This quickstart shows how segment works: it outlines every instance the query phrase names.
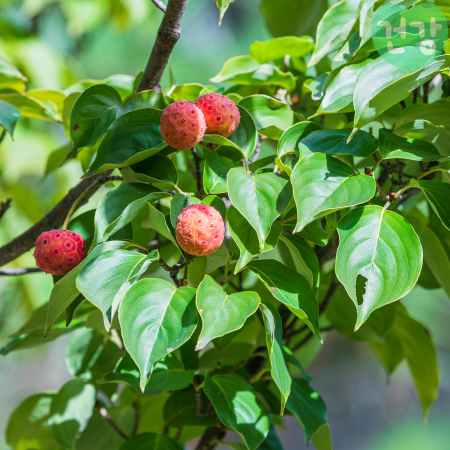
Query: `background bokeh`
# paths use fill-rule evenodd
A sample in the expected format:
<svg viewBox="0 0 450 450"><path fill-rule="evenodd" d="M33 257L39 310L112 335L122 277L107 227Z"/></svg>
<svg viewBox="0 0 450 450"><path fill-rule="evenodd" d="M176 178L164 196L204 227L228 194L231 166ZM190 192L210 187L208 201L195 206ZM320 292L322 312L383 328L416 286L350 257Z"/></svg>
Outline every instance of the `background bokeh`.
<svg viewBox="0 0 450 450"><path fill-rule="evenodd" d="M417 286L404 301L411 315L426 324L437 342L441 377L440 397L431 410L427 425L422 425L421 410L405 364L388 380L367 343L356 343L345 339L333 332L329 334L319 355L312 363L308 371L314 378L312 385L320 392L326 403L335 449L340 450L442 450L450 448L450 337L448 332L450 302L442 290L427 291ZM34 0L18 1L0 0L0 49L29 79L28 88L65 88L81 78L103 79L115 74L136 76L146 63L162 14L149 0ZM0 200L13 196L13 205L0 223L0 246L25 230L50 210L80 178L82 171L79 161L72 160L57 170L52 170L52 155L68 143L61 126L48 122L26 119L18 123L14 143L8 135L0 146ZM230 7L220 28L216 6L213 0L190 0L183 24L182 38L177 45L169 65L177 83L197 82L208 85L210 78L217 74L226 60L233 56L247 54L249 46L254 40L264 40L271 37L263 17L259 12L260 0L236 0ZM16 352L0 358L0 450L5 450L4 432L9 414L27 395L38 391L57 390L69 377L64 361L65 345L70 337L63 337L35 349ZM42 273L18 277L0 277L0 347L8 341L8 335L20 327L29 317L32 311L47 301L52 285L51 277ZM304 449L303 434L299 423L288 418L288 430L279 432L286 449ZM10 267L32 267L34 262L30 252L13 263ZM104 193L103 187L82 210L92 209ZM162 87L168 87L167 72ZM318 345L311 340L309 346Z"/></svg>

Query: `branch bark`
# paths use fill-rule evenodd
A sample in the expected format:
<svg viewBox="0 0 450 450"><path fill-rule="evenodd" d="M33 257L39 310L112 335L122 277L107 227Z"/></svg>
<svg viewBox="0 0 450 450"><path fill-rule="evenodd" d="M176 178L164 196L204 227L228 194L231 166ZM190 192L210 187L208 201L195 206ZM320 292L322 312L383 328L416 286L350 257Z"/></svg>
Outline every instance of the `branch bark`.
<svg viewBox="0 0 450 450"><path fill-rule="evenodd" d="M34 245L37 238L42 232L57 228L62 225L71 207L78 198L93 182L96 178L105 177L109 175L112 171L108 171L93 176L87 179L82 180L78 185L71 189L67 195L56 205L54 209L24 233L7 244L0 248L0 267L12 261L31 249ZM96 190L94 190L84 199L88 200ZM99 183L98 188L101 187Z"/></svg>
<svg viewBox="0 0 450 450"><path fill-rule="evenodd" d="M165 4L161 1L159 0L152 0L152 1L158 9L165 13L165 12L167 8Z"/></svg>
<svg viewBox="0 0 450 450"><path fill-rule="evenodd" d="M168 4L165 11L164 17L159 28L154 46L136 92L152 89L160 83L174 47L181 35L181 24L186 6L188 0L169 0Z"/></svg>

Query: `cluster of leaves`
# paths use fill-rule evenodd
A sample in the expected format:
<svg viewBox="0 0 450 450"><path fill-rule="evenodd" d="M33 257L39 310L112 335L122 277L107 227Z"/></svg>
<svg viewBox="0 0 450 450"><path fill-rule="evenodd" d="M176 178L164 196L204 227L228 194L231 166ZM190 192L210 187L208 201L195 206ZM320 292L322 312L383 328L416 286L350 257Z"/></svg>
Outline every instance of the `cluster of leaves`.
<svg viewBox="0 0 450 450"><path fill-rule="evenodd" d="M38 310L2 350L2 354L35 346L72 332L66 355L68 371L75 377L55 393L37 394L25 400L11 416L7 434L8 445L17 449L30 442L48 450L64 448L181 449L184 443L200 435L218 443L229 428L241 437L243 444L229 444L236 449L281 449L274 425L283 426L282 413L295 415L304 430L305 441L320 450L332 449L325 404L301 364L306 348L309 362L318 354L323 335L332 328L349 339L368 342L389 375L406 359L425 415L436 398L439 381L435 345L424 326L409 316L400 300L418 283L429 290L441 287L450 295L448 275L450 268L449 102L447 96L450 56L443 54L419 70L395 69L375 53L368 32L373 11L383 2L343 1L330 8L319 24L316 42L310 37L281 37L252 44L249 55L229 59L212 83L232 83L228 88L171 82L171 88L132 93L141 77L119 90L117 80L83 82L58 97L49 92L24 92L24 77L5 60L0 67L0 89L0 122L11 135L20 116L60 121L70 137L71 149L60 158L79 158L88 177L106 171L119 170L124 179L104 196L97 208L73 218L68 227L84 236L89 254L79 266L55 282L48 304ZM238 104L242 123L231 137L208 136L191 152L177 152L164 142L158 129L163 108L177 100L191 100L211 91L222 92ZM194 258L180 251L173 233L177 217L186 205L203 202L219 210L227 224L228 234L222 247L210 256ZM180 269L190 285L180 287L177 276Z"/></svg>

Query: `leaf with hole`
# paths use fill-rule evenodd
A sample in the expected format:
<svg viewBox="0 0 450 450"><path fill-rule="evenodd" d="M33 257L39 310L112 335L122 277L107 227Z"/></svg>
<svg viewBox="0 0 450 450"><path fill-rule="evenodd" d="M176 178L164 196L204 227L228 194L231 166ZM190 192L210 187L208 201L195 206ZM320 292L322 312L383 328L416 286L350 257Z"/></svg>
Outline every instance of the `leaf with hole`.
<svg viewBox="0 0 450 450"><path fill-rule="evenodd" d="M67 157L72 158L76 157L78 150L83 147L93 146L102 135L104 135L109 127L116 118L117 113L122 104L121 98L119 94L113 87L105 85L99 84L90 87L83 92L76 100L71 113L70 120L70 137L73 144Z"/></svg>
<svg viewBox="0 0 450 450"><path fill-rule="evenodd" d="M244 380L234 375L217 375L210 377L207 375L204 386L205 392L212 404L220 420L223 424L236 432L245 444L248 450L256 450L266 438L269 432L270 424L269 418L262 410L256 400L256 396L251 386Z"/></svg>
<svg viewBox="0 0 450 450"><path fill-rule="evenodd" d="M271 375L281 393L281 409L280 416L283 416L285 405L290 393L292 381L285 361L282 341L283 337L282 320L276 308L268 302L265 302L260 305L266 332L266 341L271 367Z"/></svg>
<svg viewBox="0 0 450 450"><path fill-rule="evenodd" d="M318 304L311 287L305 277L283 265L281 262L274 260L253 260L246 265L263 283L272 295L274 297L282 303L287 306L290 311L305 322L310 328L317 339L321 341L319 326L319 309Z"/></svg>
<svg viewBox="0 0 450 450"><path fill-rule="evenodd" d="M141 108L143 109L134 110L122 115L111 124L100 145L95 158L89 169L85 175L86 178L106 170L125 167L135 164L148 158L159 152L167 147L160 133L160 122L162 111L151 108Z"/></svg>
<svg viewBox="0 0 450 450"><path fill-rule="evenodd" d="M190 338L197 325L197 312L195 306L195 289L187 287L176 288L173 284L163 280L153 278L142 280L132 286L125 295L119 308L119 318L122 330L122 335L125 347L139 368L140 374L140 387L143 391L152 373L154 364L166 355L179 347Z"/></svg>
<svg viewBox="0 0 450 450"><path fill-rule="evenodd" d="M95 215L95 236L91 249L100 243L105 241L115 233L133 220L146 205L163 198L170 198L170 194L162 192L151 186L147 186L143 184L135 183L131 184L122 184L112 189L103 197L98 206Z"/></svg>
<svg viewBox="0 0 450 450"><path fill-rule="evenodd" d="M411 225L401 216L391 211L385 210L379 206L364 206L352 210L339 221L338 230L340 241L336 259L336 274L354 303L357 310L357 318L355 330L359 329L375 309L404 297L415 286L422 267L422 248L418 237ZM366 280L362 300L357 296L356 285L360 277Z"/></svg>
<svg viewBox="0 0 450 450"><path fill-rule="evenodd" d="M156 250L147 255L140 253L124 250L116 250L102 253L87 264L79 274L76 281L77 288L84 296L87 299L101 310L103 314L105 329L109 331L115 314L125 294L130 287L140 279L152 262L159 258L159 254Z"/></svg>
<svg viewBox="0 0 450 450"><path fill-rule="evenodd" d="M293 186L294 197L297 208L297 224L294 230L295 233L299 232L308 224L318 218L335 211L369 201L374 196L376 189L376 183L373 177L362 174L356 174L352 168L335 157L321 153L316 153L301 159L292 172L291 179Z"/></svg>
<svg viewBox="0 0 450 450"><path fill-rule="evenodd" d="M207 274L198 287L197 292L197 306L202 322L202 328L196 348L196 350L202 350L211 340L242 328L248 317L255 313L260 303L260 299L257 293L248 291L236 293L230 295L226 294L222 287L216 283L212 277Z"/></svg>
<svg viewBox="0 0 450 450"><path fill-rule="evenodd" d="M290 203L292 196L292 188L289 180L277 174L271 173L264 173L253 176L249 174L242 168L231 169L228 175L228 185L229 197L233 205L247 220L256 232L261 250L263 250L265 241L269 235L273 223L284 211Z"/></svg>
<svg viewBox="0 0 450 450"><path fill-rule="evenodd" d="M234 269L234 273L241 271L252 258L262 253L272 250L278 242L282 229L281 225L278 221L274 221L269 234L264 243L264 247L262 251L261 250L256 232L247 220L232 204L227 211L227 217L228 225L231 236L239 248L240 252L239 259Z"/></svg>

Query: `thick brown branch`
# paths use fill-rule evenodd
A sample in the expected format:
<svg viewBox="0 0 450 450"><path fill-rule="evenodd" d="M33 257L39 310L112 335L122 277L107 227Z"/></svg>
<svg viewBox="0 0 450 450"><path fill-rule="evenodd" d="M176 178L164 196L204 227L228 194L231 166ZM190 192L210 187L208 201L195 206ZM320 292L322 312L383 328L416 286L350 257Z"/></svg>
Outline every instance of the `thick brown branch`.
<svg viewBox="0 0 450 450"><path fill-rule="evenodd" d="M188 0L169 0L165 13L157 34L156 40L149 59L139 84L136 92L152 89L160 83L174 47L181 34L181 24L186 6Z"/></svg>
<svg viewBox="0 0 450 450"><path fill-rule="evenodd" d="M0 267L14 260L29 250L33 247L38 236L43 232L60 227L63 223L70 209L79 196L90 186L96 178L103 177L107 177L111 171L108 171L83 180L76 186L70 190L68 194L43 218L20 236L4 246L0 248ZM86 200L95 192L93 191L84 199Z"/></svg>

